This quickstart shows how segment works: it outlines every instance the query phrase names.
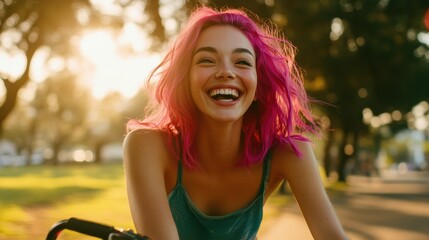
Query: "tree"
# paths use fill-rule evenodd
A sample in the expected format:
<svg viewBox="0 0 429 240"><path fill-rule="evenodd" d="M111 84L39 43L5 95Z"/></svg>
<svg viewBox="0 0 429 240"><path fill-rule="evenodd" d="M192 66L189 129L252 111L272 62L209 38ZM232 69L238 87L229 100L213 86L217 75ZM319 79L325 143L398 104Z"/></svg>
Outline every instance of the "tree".
<svg viewBox="0 0 429 240"><path fill-rule="evenodd" d="M85 133L87 128L86 121L87 114L92 102L89 91L76 83L78 82L74 80L75 76L65 71L55 76L44 81L40 86L35 96L33 104L39 106L37 114L39 118L36 131L39 136L43 136L44 140L50 144L53 154L51 163L55 165L59 163L59 153L64 145L75 139L80 139Z"/></svg>
<svg viewBox="0 0 429 240"><path fill-rule="evenodd" d="M0 136L1 136L5 121L14 108L18 99L18 93L22 87L26 85L30 80L31 76L31 67L37 50L44 46L66 55L70 53L74 35L84 26L91 27L106 25L113 27L118 27L121 23L120 18L102 15L92 6L89 0L72 0L68 1L46 0L37 0L29 1L11 0L0 3L0 37L1 45L0 49L11 56L24 56L26 63L20 76L15 79L4 72L0 72L0 77L4 85L5 96L0 108Z"/></svg>
<svg viewBox="0 0 429 240"><path fill-rule="evenodd" d="M150 33L153 39L152 50L159 49L167 40L168 34L174 34L165 30L158 9L160 5L158 0L141 1L137 0L120 0L107 3L97 3L86 0L74 0L66 1L46 0L24 1L12 0L0 4L0 50L10 56L20 55L25 57L25 65L23 69L23 74L17 77L8 75L4 69L0 69L0 76L5 86L4 90L6 94L0 106L0 137L7 118L21 98L19 93L32 79L32 65L39 52L49 52L45 65L52 59L58 59L65 63L71 59L79 58L76 54L77 40L79 36L85 29L108 28L113 31L120 30L125 22L135 22ZM8 125L7 137L14 140L20 149L25 149L30 156L40 135L41 128L45 130L45 136L53 146L54 152L54 164L58 159L57 155L61 147L73 140L78 141L75 137L76 122L84 123L83 112L61 97L73 92L64 93L56 86L65 86L70 91L75 91L74 85L66 86L65 79L74 82L77 78L70 73L66 73L68 67L64 66L64 71L58 75L54 71L47 73L48 80L42 83L30 105L22 104L23 109L15 112L15 116L10 117L9 121L19 117L20 120ZM115 108L112 113L112 105L118 105L118 95L113 94L103 99L99 109L94 107L92 113L96 112L98 124L89 126L86 132L87 142L94 144L96 162L102 161L100 153L104 145L110 141L115 141L123 136L124 124L125 120L121 118L121 109ZM178 22L184 17L183 11L174 12L173 17ZM146 13L139 16L126 13L137 10ZM120 11L112 13L107 9L115 9ZM84 99L74 99L74 95L69 95L69 99L82 100ZM82 103L86 108L89 103ZM54 121L62 118L63 122ZM25 113L31 113L31 118ZM8 128L13 125L17 127Z"/></svg>
<svg viewBox="0 0 429 240"><path fill-rule="evenodd" d="M424 31L423 20L424 11L429 7L429 1L391 1L387 2L379 1L354 1L353 3L340 2L334 5L331 28L336 24L340 31L331 30L331 41L329 46L329 55L322 59L323 74L326 79L327 88L323 99L334 104L339 110L337 117L339 126L342 130L342 139L340 145L340 162L337 170L339 174L339 181L346 181L346 174L345 167L350 158L356 159L355 155L359 148L360 135L369 133L367 127L363 125L362 111L366 108L371 109L375 114L390 113L396 110L405 113L420 101L427 99L427 94L423 89L429 89L429 83L421 80L429 78L429 68L428 59L416 53L418 49L428 52L428 46L417 40L417 35ZM333 102L330 96L335 96Z"/></svg>
<svg viewBox="0 0 429 240"><path fill-rule="evenodd" d="M37 142L35 141L36 137L36 127L38 123L38 118L36 114L36 111L33 107L29 106L30 104L29 100L27 100L18 102L14 113L7 120L5 124L6 127L4 133L4 137L14 142L17 149L17 153L24 157L26 157L24 165L30 165L32 160L33 150Z"/></svg>
<svg viewBox="0 0 429 240"><path fill-rule="evenodd" d="M116 92L112 92L96 103L91 112L89 120L88 131L86 131L87 139L89 139L89 143L93 146L94 154L94 163L103 163L102 153L103 149L108 143L121 141L125 133L125 127L124 129L126 119L123 115L125 108L125 100L123 96Z"/></svg>

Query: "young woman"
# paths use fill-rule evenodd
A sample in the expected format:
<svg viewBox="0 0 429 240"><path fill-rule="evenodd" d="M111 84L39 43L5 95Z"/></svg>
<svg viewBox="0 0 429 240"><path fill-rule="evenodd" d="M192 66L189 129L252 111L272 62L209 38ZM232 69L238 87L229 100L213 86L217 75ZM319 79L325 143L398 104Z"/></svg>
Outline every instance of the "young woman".
<svg viewBox="0 0 429 240"><path fill-rule="evenodd" d="M258 24L242 11L234 10L216 11L205 6L195 11L162 62L151 75L148 82L155 80L154 98L148 116L142 120L133 120L128 123L129 132L124 142L124 158L128 193L130 206L137 231L145 234L156 240L173 239L255 239L261 222L263 205L272 192L286 179L289 183L315 239L346 239L345 235L322 185L318 170L318 165L309 142L302 134L316 132L317 128L308 106L308 100L302 84L301 76L294 61L294 48L266 24Z"/></svg>

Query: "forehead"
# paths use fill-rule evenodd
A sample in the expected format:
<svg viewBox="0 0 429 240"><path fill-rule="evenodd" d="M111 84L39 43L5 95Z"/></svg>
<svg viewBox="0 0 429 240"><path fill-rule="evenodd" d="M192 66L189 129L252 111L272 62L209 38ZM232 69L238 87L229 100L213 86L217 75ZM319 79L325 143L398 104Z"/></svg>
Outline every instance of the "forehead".
<svg viewBox="0 0 429 240"><path fill-rule="evenodd" d="M208 28L203 31L200 35L197 42L196 49L203 47L212 47L218 50L228 51L232 51L239 48L243 48L247 49L254 55L255 53L251 43L248 39L240 30L235 27L228 25L216 25Z"/></svg>

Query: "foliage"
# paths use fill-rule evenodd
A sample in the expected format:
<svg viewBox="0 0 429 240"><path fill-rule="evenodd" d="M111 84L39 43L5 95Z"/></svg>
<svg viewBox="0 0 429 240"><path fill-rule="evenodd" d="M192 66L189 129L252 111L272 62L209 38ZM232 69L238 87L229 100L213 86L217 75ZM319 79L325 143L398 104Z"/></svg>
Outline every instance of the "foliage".
<svg viewBox="0 0 429 240"><path fill-rule="evenodd" d="M97 164L103 162L101 151L106 144L112 142L121 142L125 133L125 127L126 119L124 115L125 109L126 107L124 98L118 92L114 92L107 95L99 101L96 101L92 111L89 117L88 131L86 131L87 144L93 145L94 155L94 160Z"/></svg>
<svg viewBox="0 0 429 240"><path fill-rule="evenodd" d="M2 49L11 55L25 54L26 64L22 75L16 79L12 79L4 74L0 76L4 84L6 95L4 101L0 107L0 135L3 128L3 123L15 106L17 99L18 92L24 85L28 83L30 76L30 68L33 57L37 50L43 45L58 46L64 38L63 37L70 38L71 29L76 29L80 24L76 18L73 10L76 9L76 4L88 6L88 2L84 0L74 1L67 1L65 4L58 1L47 0L44 4L39 1L18 1L8 1L0 3L0 27L2 39ZM61 49L68 45L61 44ZM8 42L4 39L13 39ZM7 35L12 37L2 37Z"/></svg>
<svg viewBox="0 0 429 240"><path fill-rule="evenodd" d="M38 136L43 135L45 140L49 142L53 151L53 156L52 160L54 164L58 161L58 154L64 144L70 142L74 138L78 138L84 135L86 128L86 117L90 106L91 100L89 91L79 86L74 76L67 72L63 72L54 78L50 78L44 81L40 86L34 99L34 105L42 106L38 110L37 115L39 122L37 130Z"/></svg>
<svg viewBox="0 0 429 240"><path fill-rule="evenodd" d="M93 119L85 119L92 106L93 99L89 99L88 92L77 85L76 79L81 72L72 72L69 63L80 64L77 68L88 68L76 53L78 36L86 29L104 28L115 29L120 29L124 20L121 13L117 14L107 13L93 5L89 0L74 0L65 2L48 0L38 1L11 1L0 3L0 37L1 45L0 50L9 56L26 56L22 76L11 76L0 72L0 76L4 84L6 94L0 106L0 137L7 125L5 136L17 144L19 152L28 154L29 159L35 148L46 147L39 139L50 142L55 155L65 144L79 141L83 142L84 137L103 139L103 145L96 141L89 142L89 144L95 144L94 148L100 152L105 143L112 140L117 140L122 136L123 122L119 120L120 110L110 108L110 116L101 116L109 126L108 132L111 136L95 134L100 124L93 125ZM42 85L29 80L34 80L34 59L44 54L46 58L43 63L45 68L55 62L62 62L61 69L50 70ZM120 1L119 6L125 11L129 7L136 7L135 1ZM36 85L40 85L35 94ZM11 114L15 108L15 114ZM31 100L33 94L35 98ZM93 116L99 113L95 112Z"/></svg>
<svg viewBox="0 0 429 240"><path fill-rule="evenodd" d="M38 50L45 46L54 51L58 55L67 56L73 52L74 37L84 26L89 27L105 26L116 27L121 24L120 18L100 14L97 10L93 8L89 0L55 1L57 0L40 0L26 1L13 0L0 2L0 37L1 45L0 49L11 56L25 56L25 62L22 74L17 77L8 76L4 73L0 73L0 77L4 85L6 94L5 98L0 107L0 136L4 127L3 124L14 108L18 99L18 92L29 82L31 77L30 70L35 55Z"/></svg>

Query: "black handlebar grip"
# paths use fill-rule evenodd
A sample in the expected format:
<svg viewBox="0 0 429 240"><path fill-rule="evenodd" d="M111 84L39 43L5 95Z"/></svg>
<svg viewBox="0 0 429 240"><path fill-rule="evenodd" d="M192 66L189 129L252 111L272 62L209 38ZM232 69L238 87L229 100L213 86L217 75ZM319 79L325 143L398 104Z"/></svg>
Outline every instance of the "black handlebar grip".
<svg viewBox="0 0 429 240"><path fill-rule="evenodd" d="M102 239L108 239L110 234L112 233L119 232L112 226L110 226L85 220L83 220L75 218L69 218L67 222L67 229L68 229L81 233L91 236L93 236Z"/></svg>

